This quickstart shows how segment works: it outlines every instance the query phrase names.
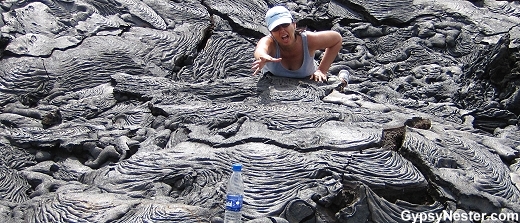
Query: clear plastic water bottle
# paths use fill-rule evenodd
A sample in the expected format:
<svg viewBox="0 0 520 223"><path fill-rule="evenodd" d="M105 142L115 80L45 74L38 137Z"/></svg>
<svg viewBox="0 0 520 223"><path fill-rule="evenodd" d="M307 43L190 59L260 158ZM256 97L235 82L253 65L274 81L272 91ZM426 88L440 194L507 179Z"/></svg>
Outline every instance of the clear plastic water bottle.
<svg viewBox="0 0 520 223"><path fill-rule="evenodd" d="M226 205L224 220L225 223L230 223L241 222L242 214L241 210L243 204L244 186L242 177L241 173L242 169L242 164L233 164L232 167L233 172L229 180L227 187L226 201Z"/></svg>
<svg viewBox="0 0 520 223"><path fill-rule="evenodd" d="M338 75L338 76L342 83L343 88L347 87L348 85L351 74L350 73L348 70L341 70Z"/></svg>

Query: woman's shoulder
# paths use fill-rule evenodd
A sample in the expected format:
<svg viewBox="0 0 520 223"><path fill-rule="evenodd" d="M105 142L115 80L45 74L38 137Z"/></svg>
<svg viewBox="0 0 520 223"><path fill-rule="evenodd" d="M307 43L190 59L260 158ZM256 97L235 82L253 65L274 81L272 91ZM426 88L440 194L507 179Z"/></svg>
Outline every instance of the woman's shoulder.
<svg viewBox="0 0 520 223"><path fill-rule="evenodd" d="M323 35L322 31L304 31L300 34L303 36L304 35L307 39L309 41L319 41L320 37L321 36Z"/></svg>
<svg viewBox="0 0 520 223"><path fill-rule="evenodd" d="M274 56L275 51L276 47L276 43L270 35L266 35L259 40L257 44L257 47L261 47L265 49L269 55Z"/></svg>
<svg viewBox="0 0 520 223"><path fill-rule="evenodd" d="M267 35L263 37L258 41L257 45L264 45L266 47L272 47L275 43L273 39L270 35Z"/></svg>
<svg viewBox="0 0 520 223"><path fill-rule="evenodd" d="M320 41L320 36L322 35L321 32L323 31L305 31L301 33L301 35L306 37L307 41L310 45L315 45L312 43L316 43Z"/></svg>
<svg viewBox="0 0 520 223"><path fill-rule="evenodd" d="M267 35L261 38L259 42L262 42L268 44L273 44L274 42L273 38L270 34L268 35Z"/></svg>
<svg viewBox="0 0 520 223"><path fill-rule="evenodd" d="M339 36L340 36L338 32L330 30L326 30L328 31L324 31L306 32L306 35L309 40L326 40L332 38L336 38Z"/></svg>
<svg viewBox="0 0 520 223"><path fill-rule="evenodd" d="M332 43L338 42L337 41L337 39L341 41L341 37L338 32L334 31L317 31L315 32L307 32L307 40L310 48L323 49L321 48L327 47Z"/></svg>
<svg viewBox="0 0 520 223"><path fill-rule="evenodd" d="M306 31L302 32L303 34L304 32L307 37L309 37L313 38L327 36L331 35L335 35L335 31L327 30L325 31Z"/></svg>

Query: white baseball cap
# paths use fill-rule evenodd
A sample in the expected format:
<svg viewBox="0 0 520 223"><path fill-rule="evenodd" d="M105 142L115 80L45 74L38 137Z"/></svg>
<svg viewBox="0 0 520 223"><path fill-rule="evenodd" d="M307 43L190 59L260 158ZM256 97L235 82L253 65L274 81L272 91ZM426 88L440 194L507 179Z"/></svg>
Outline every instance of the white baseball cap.
<svg viewBox="0 0 520 223"><path fill-rule="evenodd" d="M271 31L280 24L291 23L293 22L293 18L289 10L283 6L275 6L267 11L265 19L267 24L268 30Z"/></svg>

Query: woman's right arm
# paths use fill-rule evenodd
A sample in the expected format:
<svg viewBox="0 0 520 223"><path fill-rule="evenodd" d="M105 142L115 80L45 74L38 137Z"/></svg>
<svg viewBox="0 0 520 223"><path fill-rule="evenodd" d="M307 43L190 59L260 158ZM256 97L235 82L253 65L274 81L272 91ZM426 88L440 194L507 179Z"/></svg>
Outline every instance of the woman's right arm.
<svg viewBox="0 0 520 223"><path fill-rule="evenodd" d="M257 44L254 53L255 60L252 65L252 70L254 70L253 76L254 75L255 75L264 67L267 62L277 62L281 61L281 58L273 58L271 55L271 46L273 45L273 41L271 37L270 36L266 36L262 38L261 38Z"/></svg>

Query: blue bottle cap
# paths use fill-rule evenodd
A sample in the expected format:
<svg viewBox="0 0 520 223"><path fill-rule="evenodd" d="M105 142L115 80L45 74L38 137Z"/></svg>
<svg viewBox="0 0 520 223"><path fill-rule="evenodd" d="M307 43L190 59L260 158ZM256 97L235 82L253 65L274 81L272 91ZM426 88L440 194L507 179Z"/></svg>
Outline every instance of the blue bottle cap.
<svg viewBox="0 0 520 223"><path fill-rule="evenodd" d="M232 170L235 171L241 171L242 169L242 164L238 163L236 163L232 165Z"/></svg>

